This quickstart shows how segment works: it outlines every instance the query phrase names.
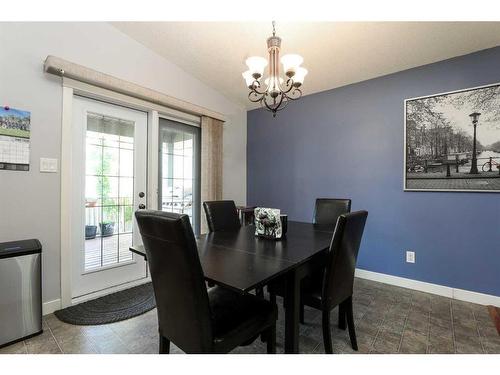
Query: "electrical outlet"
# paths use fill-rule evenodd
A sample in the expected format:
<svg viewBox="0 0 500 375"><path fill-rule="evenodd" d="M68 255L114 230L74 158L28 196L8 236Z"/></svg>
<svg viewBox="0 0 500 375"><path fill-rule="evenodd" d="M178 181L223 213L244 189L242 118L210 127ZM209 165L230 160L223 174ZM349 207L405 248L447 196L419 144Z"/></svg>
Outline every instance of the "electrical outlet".
<svg viewBox="0 0 500 375"><path fill-rule="evenodd" d="M406 262L409 263L415 263L415 252L413 251L406 251Z"/></svg>

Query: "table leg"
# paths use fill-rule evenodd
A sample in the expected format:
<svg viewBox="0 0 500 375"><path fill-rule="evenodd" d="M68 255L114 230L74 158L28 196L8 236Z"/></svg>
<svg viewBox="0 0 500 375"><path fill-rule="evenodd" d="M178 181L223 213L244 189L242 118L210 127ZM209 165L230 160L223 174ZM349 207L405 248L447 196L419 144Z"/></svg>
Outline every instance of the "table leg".
<svg viewBox="0 0 500 375"><path fill-rule="evenodd" d="M300 281L296 271L289 271L286 280L285 307L285 353L299 353L299 322L300 300Z"/></svg>

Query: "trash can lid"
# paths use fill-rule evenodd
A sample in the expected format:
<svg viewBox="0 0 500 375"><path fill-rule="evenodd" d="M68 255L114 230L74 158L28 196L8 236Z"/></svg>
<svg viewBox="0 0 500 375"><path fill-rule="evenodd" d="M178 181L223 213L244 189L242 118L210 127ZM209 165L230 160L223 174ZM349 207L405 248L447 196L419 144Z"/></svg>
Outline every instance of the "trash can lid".
<svg viewBox="0 0 500 375"><path fill-rule="evenodd" d="M6 242L0 243L0 258L6 258L24 255L35 253L40 253L42 247L40 242L36 239L26 239L28 240L23 240Z"/></svg>

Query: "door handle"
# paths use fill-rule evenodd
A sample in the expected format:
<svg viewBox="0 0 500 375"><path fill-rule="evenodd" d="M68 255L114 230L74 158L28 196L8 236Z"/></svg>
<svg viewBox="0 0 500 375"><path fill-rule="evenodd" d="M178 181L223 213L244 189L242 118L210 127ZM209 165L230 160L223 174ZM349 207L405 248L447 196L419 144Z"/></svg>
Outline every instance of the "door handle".
<svg viewBox="0 0 500 375"><path fill-rule="evenodd" d="M138 194L140 198L143 198L145 195L145 193L143 192L141 192Z"/></svg>
<svg viewBox="0 0 500 375"><path fill-rule="evenodd" d="M145 205L141 203L142 204L139 204L138 208L140 209L144 209L147 207Z"/></svg>

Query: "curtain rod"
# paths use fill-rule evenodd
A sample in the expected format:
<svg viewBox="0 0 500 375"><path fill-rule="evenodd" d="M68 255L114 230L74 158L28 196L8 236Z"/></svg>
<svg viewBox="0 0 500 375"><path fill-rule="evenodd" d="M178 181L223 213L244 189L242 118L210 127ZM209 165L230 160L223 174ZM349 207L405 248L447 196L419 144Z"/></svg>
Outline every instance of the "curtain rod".
<svg viewBox="0 0 500 375"><path fill-rule="evenodd" d="M55 56L48 55L44 63L44 71L51 74L76 80L123 94L182 111L193 115L210 117L224 122L226 120L224 115L206 108L178 99L162 93L139 85L86 67L63 59Z"/></svg>

